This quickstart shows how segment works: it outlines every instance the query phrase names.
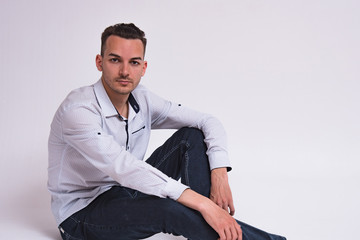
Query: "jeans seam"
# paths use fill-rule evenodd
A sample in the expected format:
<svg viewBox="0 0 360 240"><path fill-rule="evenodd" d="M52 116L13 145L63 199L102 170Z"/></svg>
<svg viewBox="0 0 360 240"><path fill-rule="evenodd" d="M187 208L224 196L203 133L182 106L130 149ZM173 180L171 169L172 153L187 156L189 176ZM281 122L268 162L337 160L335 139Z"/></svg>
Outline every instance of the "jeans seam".
<svg viewBox="0 0 360 240"><path fill-rule="evenodd" d="M187 141L183 140L181 141L179 141L181 142L167 152L168 153L163 156L163 158L153 167L157 168L171 155L174 151L180 147L180 145L185 144L187 146L188 146Z"/></svg>
<svg viewBox="0 0 360 240"><path fill-rule="evenodd" d="M158 168L159 168L160 165L176 150L182 145L185 145L188 150L190 147L190 146L189 142L185 140L181 140L178 144L169 150L158 163L153 167ZM188 168L189 164L189 157L187 149L184 154L185 160L185 169L184 171L185 179L183 179L185 185L188 185L189 187L190 180Z"/></svg>
<svg viewBox="0 0 360 240"><path fill-rule="evenodd" d="M79 223L82 222L78 220L72 216L70 216L70 218L68 219L70 219L76 223Z"/></svg>
<svg viewBox="0 0 360 240"><path fill-rule="evenodd" d="M125 187L124 189L131 198L135 198L137 195L138 191L135 191L132 195Z"/></svg>
<svg viewBox="0 0 360 240"><path fill-rule="evenodd" d="M91 228L93 228L105 230L115 230L131 228L133 226L127 225L128 226L114 225L100 225L91 223L83 222L83 224ZM135 223L132 225L141 226L149 226L152 224L143 224ZM154 224L154 226L159 226L155 224Z"/></svg>
<svg viewBox="0 0 360 240"><path fill-rule="evenodd" d="M186 151L184 155L185 157L185 175L184 173L185 177L185 184L188 185L190 188L189 183L190 183L189 176L188 165L189 167L189 158L188 151ZM187 148L188 150L190 146L190 145L187 141L185 144Z"/></svg>

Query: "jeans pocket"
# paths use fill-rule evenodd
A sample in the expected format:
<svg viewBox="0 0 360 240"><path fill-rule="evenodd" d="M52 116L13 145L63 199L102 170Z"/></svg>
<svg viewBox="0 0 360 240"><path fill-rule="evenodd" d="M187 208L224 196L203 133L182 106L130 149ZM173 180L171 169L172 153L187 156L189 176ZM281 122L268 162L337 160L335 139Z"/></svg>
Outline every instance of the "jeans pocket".
<svg viewBox="0 0 360 240"><path fill-rule="evenodd" d="M78 238L76 238L72 236L66 232L65 231L60 225L59 228L60 234L63 240L82 240Z"/></svg>

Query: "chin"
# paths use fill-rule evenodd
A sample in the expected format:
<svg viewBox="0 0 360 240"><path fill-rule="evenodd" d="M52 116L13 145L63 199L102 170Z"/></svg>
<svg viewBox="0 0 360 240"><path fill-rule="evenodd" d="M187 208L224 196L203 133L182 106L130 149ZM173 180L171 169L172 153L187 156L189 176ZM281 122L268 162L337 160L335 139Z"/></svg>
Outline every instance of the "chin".
<svg viewBox="0 0 360 240"><path fill-rule="evenodd" d="M115 91L118 92L116 93L123 95L127 95L131 93L133 89L119 89Z"/></svg>

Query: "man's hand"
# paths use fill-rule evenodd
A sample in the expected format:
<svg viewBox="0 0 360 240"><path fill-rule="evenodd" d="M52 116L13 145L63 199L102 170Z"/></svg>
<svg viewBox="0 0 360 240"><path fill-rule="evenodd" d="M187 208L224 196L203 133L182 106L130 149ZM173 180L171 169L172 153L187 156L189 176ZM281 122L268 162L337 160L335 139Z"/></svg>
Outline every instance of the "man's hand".
<svg viewBox="0 0 360 240"><path fill-rule="evenodd" d="M207 223L217 232L219 236L219 240L242 240L242 233L241 228L234 218L230 216L228 212L218 206L213 202L209 199L201 195L190 189L186 189L182 194L177 201L182 204L186 206L196 210L200 212Z"/></svg>
<svg viewBox="0 0 360 240"><path fill-rule="evenodd" d="M233 216L235 212L231 190L228 182L227 169L225 168L216 168L218 169L213 169L211 172L211 182L210 199L219 206Z"/></svg>

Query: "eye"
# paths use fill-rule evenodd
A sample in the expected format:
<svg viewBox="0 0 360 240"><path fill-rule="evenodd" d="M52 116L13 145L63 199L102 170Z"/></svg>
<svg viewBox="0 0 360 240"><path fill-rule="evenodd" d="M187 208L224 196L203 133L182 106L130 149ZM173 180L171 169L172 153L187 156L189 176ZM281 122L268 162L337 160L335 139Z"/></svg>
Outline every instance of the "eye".
<svg viewBox="0 0 360 240"><path fill-rule="evenodd" d="M136 61L131 61L130 63L133 65L140 65L140 62Z"/></svg>
<svg viewBox="0 0 360 240"><path fill-rule="evenodd" d="M114 63L118 63L119 61L119 59L117 58L111 58L110 61Z"/></svg>

